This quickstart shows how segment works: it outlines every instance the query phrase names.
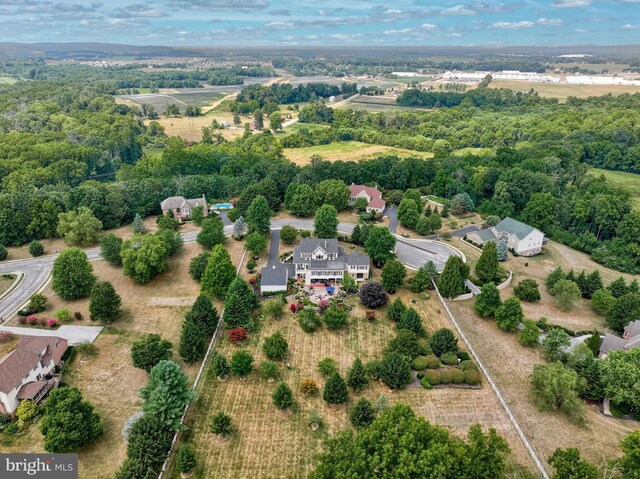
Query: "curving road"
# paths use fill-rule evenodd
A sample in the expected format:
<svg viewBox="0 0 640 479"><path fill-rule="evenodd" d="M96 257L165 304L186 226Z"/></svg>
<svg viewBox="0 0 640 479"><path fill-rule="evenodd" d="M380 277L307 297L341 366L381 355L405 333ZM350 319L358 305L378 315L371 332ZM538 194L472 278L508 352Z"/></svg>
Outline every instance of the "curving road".
<svg viewBox="0 0 640 479"><path fill-rule="evenodd" d="M5 323L22 307L27 303L31 296L45 287L49 280L53 262L58 255L50 255L37 258L0 262L0 274L22 272L24 275L19 284L0 301L0 325ZM459 251L447 245L426 239L412 240L397 237L396 254L398 259L408 267L416 270L428 261L433 261L440 272L448 257L454 254L461 255ZM286 220L276 219L271 222L271 230L279 230L285 225L289 225L299 229L313 229L313 220L303 219L290 219ZM356 224L340 222L338 226L338 232L345 234L351 234ZM91 248L85 250L87 257L91 260L101 259L100 248ZM195 242L198 232L186 232L182 236L185 243ZM233 226L228 224L224 227L225 235L230 236L232 232Z"/></svg>

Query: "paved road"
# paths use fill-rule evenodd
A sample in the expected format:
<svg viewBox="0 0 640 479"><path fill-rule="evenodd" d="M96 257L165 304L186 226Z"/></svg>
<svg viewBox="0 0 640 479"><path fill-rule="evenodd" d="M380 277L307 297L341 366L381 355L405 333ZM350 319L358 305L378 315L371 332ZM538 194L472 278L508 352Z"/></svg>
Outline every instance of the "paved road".
<svg viewBox="0 0 640 479"><path fill-rule="evenodd" d="M57 255L5 262L0 262L0 274L23 272L24 277L21 283L12 291L0 301L0 318L4 318L5 322L27 303L30 297L45 286L49 278L53 262ZM410 268L417 269L422 266L428 261L433 261L441 271L447 258L453 254L458 254L455 250L442 243L436 243L427 239L413 240L398 238L396 248L397 258ZM271 222L271 226L274 233L285 225L290 225L298 229L313 229L313 220L303 219L276 219ZM351 223L338 223L338 232L345 234L351 234L356 224ZM100 248L91 248L84 251L90 260L100 259ZM182 236L185 243L195 242L198 231L185 232ZM224 227L225 235L230 236L234 226L230 224ZM277 234L279 241L279 230Z"/></svg>
<svg viewBox="0 0 640 479"><path fill-rule="evenodd" d="M70 345L74 345L87 342L93 342L99 334L103 328L102 326L77 326L63 325L55 331L24 327L1 327L0 331L5 332L10 332L17 335L38 336L50 336L54 335L67 340Z"/></svg>
<svg viewBox="0 0 640 479"><path fill-rule="evenodd" d="M389 206L391 207L386 207L384 211L383 210L383 214L389 218L388 230L395 235L398 223L397 216L397 210L395 206Z"/></svg>

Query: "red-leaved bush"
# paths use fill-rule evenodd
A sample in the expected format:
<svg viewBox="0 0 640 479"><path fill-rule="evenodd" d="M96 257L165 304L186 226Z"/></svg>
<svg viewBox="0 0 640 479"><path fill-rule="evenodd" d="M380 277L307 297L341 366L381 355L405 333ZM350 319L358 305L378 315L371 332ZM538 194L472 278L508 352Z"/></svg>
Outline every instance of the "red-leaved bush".
<svg viewBox="0 0 640 479"><path fill-rule="evenodd" d="M248 331L243 327L235 327L237 328L230 329L228 333L229 337L229 340L235 343L245 340L248 336Z"/></svg>
<svg viewBox="0 0 640 479"><path fill-rule="evenodd" d="M296 305L292 303L290 306L290 309L292 313L296 313L297 309Z"/></svg>
<svg viewBox="0 0 640 479"><path fill-rule="evenodd" d="M254 285L255 284L257 280L255 276L251 276L248 281L251 285Z"/></svg>
<svg viewBox="0 0 640 479"><path fill-rule="evenodd" d="M30 325L34 326L38 324L38 318L35 316L28 316L27 319L27 323Z"/></svg>
<svg viewBox="0 0 640 479"><path fill-rule="evenodd" d="M53 328L57 326L58 325L58 321L56 319L52 318L47 321L47 326L51 328Z"/></svg>
<svg viewBox="0 0 640 479"><path fill-rule="evenodd" d="M321 300L320 300L318 304L319 308L324 309L326 309L329 305L329 304L328 300L323 300L325 299Z"/></svg>
<svg viewBox="0 0 640 479"><path fill-rule="evenodd" d="M18 320L20 324L27 324L27 318L22 316L18 318Z"/></svg>

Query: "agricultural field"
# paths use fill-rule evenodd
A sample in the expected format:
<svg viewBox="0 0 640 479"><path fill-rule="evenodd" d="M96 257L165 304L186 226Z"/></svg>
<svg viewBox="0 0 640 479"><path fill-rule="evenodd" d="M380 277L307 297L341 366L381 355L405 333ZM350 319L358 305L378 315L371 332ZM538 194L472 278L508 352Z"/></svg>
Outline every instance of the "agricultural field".
<svg viewBox="0 0 640 479"><path fill-rule="evenodd" d="M388 96L375 96L361 95L337 107L344 109L363 110L373 112L398 111L401 110L411 111L420 110L425 110L424 108L405 106L401 106L396 103L396 98Z"/></svg>
<svg viewBox="0 0 640 479"><path fill-rule="evenodd" d="M300 148L287 148L283 149L283 155L299 166L303 166L309 163L312 156L318 155L329 161L336 161L340 160L347 161L351 160L356 161L381 153L407 157L407 156L429 158L434 154L427 152L423 152L379 145L372 145L356 141L347 141L345 142L334 142L324 145Z"/></svg>
<svg viewBox="0 0 640 479"><path fill-rule="evenodd" d="M117 95L116 100L126 104L140 106L144 104L155 106L155 111L159 114L163 114L166 110L168 104L176 104L182 112L187 106L194 106L205 107L224 97L224 93L230 90L222 90L192 89L196 91L188 91L184 88L183 91L175 90L163 90L158 93L144 93L128 95Z"/></svg>
<svg viewBox="0 0 640 479"><path fill-rule="evenodd" d="M527 91L533 89L544 97L557 98L560 100L565 100L570 96L581 98L585 98L593 96L600 96L608 94L618 95L625 93L635 93L640 92L640 86L628 85L588 85L558 84L531 82L497 80L491 82L490 87L495 88L508 88L517 91Z"/></svg>
<svg viewBox="0 0 640 479"><path fill-rule="evenodd" d="M589 172L595 175L604 175L608 181L614 184L625 188L632 193L632 199L635 209L640 211L640 175L633 173L595 168L590 168Z"/></svg>
<svg viewBox="0 0 640 479"><path fill-rule="evenodd" d="M97 279L111 282L122 298L122 314L118 321L105 328L94 342L95 352L84 350L71 359L64 374L64 381L67 385L78 387L86 400L91 402L100 416L105 432L99 440L81 451L79 465L80 477L111 478L126 456L126 444L122 434L123 425L128 418L139 411L142 401L137 391L146 384L147 374L131 364L130 351L131 343L149 333L159 333L173 344L173 357L193 382L199 367L198 363L187 365L178 357L177 350L184 314L199 294L199 285L188 274L189 260L204 250L196 243L185 244L182 251L169 259L169 270L145 285L139 285L123 275L121 268L116 268L101 260L92 262ZM39 423L35 423L27 431L11 436L1 436L3 452L43 452ZM56 310L63 307L81 313L84 319L72 323L76 325L96 325L88 320L88 298L66 302L57 297L49 285L43 292L49 299L46 311L38 317L51 317ZM234 262L238 264L243 252L243 243L229 240L226 245ZM222 306L219 302L216 306L219 311ZM0 343L0 352L6 346Z"/></svg>
<svg viewBox="0 0 640 479"><path fill-rule="evenodd" d="M347 409L357 398L363 396L375 401L384 394L391 404L399 402L408 404L429 420L446 427L456 436L464 436L471 425L479 423L486 427L495 427L507 440L513 452L511 457L512 467L532 469L532 463L491 389L485 384L479 389L436 388L428 391L414 384L403 390L393 392L377 382L372 384L361 393L353 395L347 405L329 406L322 400L321 395L305 396L299 390L300 381L310 376L321 388L325 380L315 368L322 358L331 357L336 361L339 372L344 376L354 359L359 357L364 361L381 356L390 338L394 337L394 326L386 319L384 308L376 311L376 320L371 324L365 317L365 310L354 295L347 302L354 306L347 327L337 332L331 332L325 327L312 334L303 332L290 310L279 320L267 318L261 320L258 328L242 346L237 346L228 341L223 330L217 339L213 349L229 357L239 349L245 349L253 355L256 368L265 357L261 348L264 338L279 330L289 343L289 357L279 365L282 378L293 389L296 405L290 413L280 413L273 404L271 397L275 384L259 378L255 371L245 380L232 377L225 381L218 380L207 365L206 376L199 389L198 396L190 409L187 421L189 429L182 438L194 448L198 458L200 477L232 478L247 477L260 478L305 477L315 464L315 456L321 449L323 440L348 426ZM396 293L418 310L429 333L450 325L437 298L422 299L406 290ZM209 418L219 410L231 415L236 430L230 439L223 441L209 431ZM307 424L307 416L311 410L317 411L325 424L318 432L312 432ZM170 468L172 478L179 477L178 471Z"/></svg>

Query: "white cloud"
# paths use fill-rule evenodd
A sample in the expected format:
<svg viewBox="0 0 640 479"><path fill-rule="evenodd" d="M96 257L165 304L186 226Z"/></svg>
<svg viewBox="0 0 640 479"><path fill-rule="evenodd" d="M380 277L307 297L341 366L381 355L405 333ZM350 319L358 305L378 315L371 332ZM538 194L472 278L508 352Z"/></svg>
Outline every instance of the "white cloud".
<svg viewBox="0 0 640 479"><path fill-rule="evenodd" d="M477 12L476 11L465 6L461 4L445 9L442 13L446 15L458 15L462 16L467 15L473 15Z"/></svg>
<svg viewBox="0 0 640 479"><path fill-rule="evenodd" d="M536 23L529 21L523 21L515 22L500 21L492 24L493 28L510 29L516 29L529 28L533 27Z"/></svg>
<svg viewBox="0 0 640 479"><path fill-rule="evenodd" d="M636 29L640 27L639 25L630 24L626 24L621 27L623 29L629 30L632 29Z"/></svg>
<svg viewBox="0 0 640 479"><path fill-rule="evenodd" d="M543 25L554 26L558 26L563 24L563 20L561 19L555 19L539 18L536 23Z"/></svg>
<svg viewBox="0 0 640 479"><path fill-rule="evenodd" d="M556 0L552 5L559 8L568 8L583 7L590 6L593 2L593 0Z"/></svg>

